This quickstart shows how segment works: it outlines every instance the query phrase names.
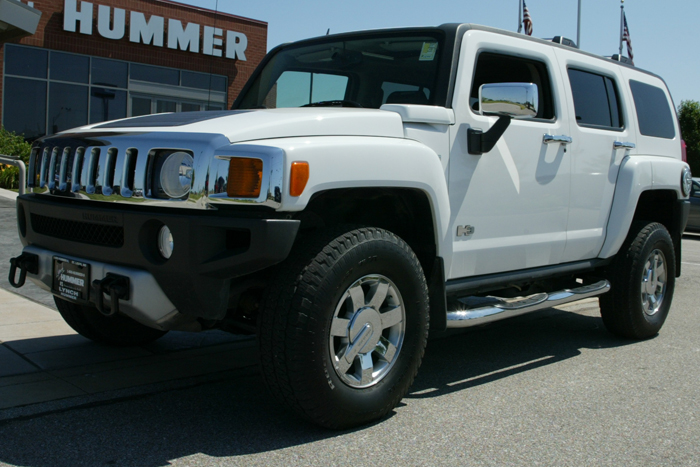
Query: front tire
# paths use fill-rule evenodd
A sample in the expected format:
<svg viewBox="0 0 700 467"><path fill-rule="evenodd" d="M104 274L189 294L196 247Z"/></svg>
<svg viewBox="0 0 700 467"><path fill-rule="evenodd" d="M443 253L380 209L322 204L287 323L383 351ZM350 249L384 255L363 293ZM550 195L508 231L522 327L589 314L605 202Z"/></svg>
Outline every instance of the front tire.
<svg viewBox="0 0 700 467"><path fill-rule="evenodd" d="M261 362L264 380L274 396L306 418L324 427L340 429L358 426L383 417L393 409L410 388L421 362L427 340L429 311L427 285L421 266L411 248L396 235L378 228L360 228L355 230L339 229L322 231L300 242L288 260L281 266L266 295L262 308L259 333Z"/></svg>
<svg viewBox="0 0 700 467"><path fill-rule="evenodd" d="M54 297L55 302L59 312L68 325L82 336L101 344L123 347L143 345L157 340L168 332L148 327L122 314L107 316L100 313L95 307L85 306Z"/></svg>
<svg viewBox="0 0 700 467"><path fill-rule="evenodd" d="M611 333L621 337L633 339L645 339L655 336L664 324L670 309L675 285L676 258L671 237L666 228L658 223L634 223L628 237L610 268L611 291L600 297L601 316L606 327Z"/></svg>

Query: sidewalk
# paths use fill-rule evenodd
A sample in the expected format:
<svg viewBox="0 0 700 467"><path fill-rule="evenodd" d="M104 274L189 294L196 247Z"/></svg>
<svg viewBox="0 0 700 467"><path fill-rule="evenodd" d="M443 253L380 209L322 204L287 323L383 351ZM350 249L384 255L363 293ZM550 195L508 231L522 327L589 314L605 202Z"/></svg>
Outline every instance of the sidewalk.
<svg viewBox="0 0 700 467"><path fill-rule="evenodd" d="M121 397L158 392L169 388L186 386L205 381L224 378L232 371L257 372L257 350L254 338L237 336L220 331L208 331L200 333L170 332L156 342L141 347L115 348L96 344L80 336L67 325L55 308L51 295L29 281L20 289L12 289L7 279L10 258L23 250L16 229L15 192L0 189L0 421L100 401L117 399Z"/></svg>
<svg viewBox="0 0 700 467"><path fill-rule="evenodd" d="M196 333L171 332L156 342L141 347L117 348L98 345L77 334L67 325L56 311L14 293L0 289L0 421L48 411L131 395L162 391L164 387L188 386L206 380L221 378L231 370L246 368L253 372L257 363L257 350L253 338L243 338L219 331Z"/></svg>

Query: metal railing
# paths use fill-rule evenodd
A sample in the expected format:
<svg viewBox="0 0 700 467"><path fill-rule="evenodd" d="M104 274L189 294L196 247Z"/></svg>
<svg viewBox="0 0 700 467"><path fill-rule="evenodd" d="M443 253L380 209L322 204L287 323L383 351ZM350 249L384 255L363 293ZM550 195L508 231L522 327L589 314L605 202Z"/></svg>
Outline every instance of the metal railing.
<svg viewBox="0 0 700 467"><path fill-rule="evenodd" d="M19 168L19 195L25 194L26 180L26 168L24 162L17 156L0 155L0 163L2 164L11 165Z"/></svg>

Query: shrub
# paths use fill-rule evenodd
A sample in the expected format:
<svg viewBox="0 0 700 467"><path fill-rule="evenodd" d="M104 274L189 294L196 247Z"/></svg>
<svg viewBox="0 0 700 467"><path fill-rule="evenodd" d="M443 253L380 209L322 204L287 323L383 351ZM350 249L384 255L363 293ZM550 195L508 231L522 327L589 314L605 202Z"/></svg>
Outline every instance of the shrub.
<svg viewBox="0 0 700 467"><path fill-rule="evenodd" d="M19 156L24 163L28 165L31 146L23 137L0 127L0 154L4 155ZM0 188L12 189L19 187L19 170L17 167L0 164Z"/></svg>

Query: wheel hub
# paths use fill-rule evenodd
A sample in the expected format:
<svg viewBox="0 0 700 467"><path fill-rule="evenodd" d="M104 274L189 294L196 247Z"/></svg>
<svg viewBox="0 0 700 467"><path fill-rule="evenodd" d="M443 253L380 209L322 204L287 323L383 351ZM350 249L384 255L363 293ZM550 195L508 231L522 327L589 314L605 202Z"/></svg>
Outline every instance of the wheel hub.
<svg viewBox="0 0 700 467"><path fill-rule="evenodd" d="M405 329L405 312L404 305L397 287L387 277L380 275L369 275L356 280L343 294L336 308L331 324L329 336L329 349L336 373L345 384L357 388L364 388L374 385L387 375L397 359L404 339Z"/></svg>
<svg viewBox="0 0 700 467"><path fill-rule="evenodd" d="M650 254L645 262L642 276L641 293L642 306L645 314L649 316L655 315L661 307L666 291L666 260L664 254L659 250L655 248Z"/></svg>
<svg viewBox="0 0 700 467"><path fill-rule="evenodd" d="M353 345L359 346L359 353L365 353L374 349L381 338L381 318L378 311L371 307L365 307L355 314L351 321L348 332L348 338Z"/></svg>

